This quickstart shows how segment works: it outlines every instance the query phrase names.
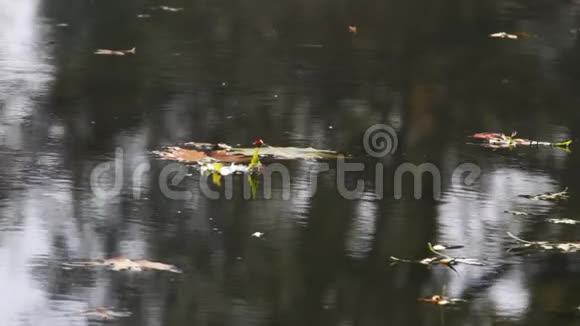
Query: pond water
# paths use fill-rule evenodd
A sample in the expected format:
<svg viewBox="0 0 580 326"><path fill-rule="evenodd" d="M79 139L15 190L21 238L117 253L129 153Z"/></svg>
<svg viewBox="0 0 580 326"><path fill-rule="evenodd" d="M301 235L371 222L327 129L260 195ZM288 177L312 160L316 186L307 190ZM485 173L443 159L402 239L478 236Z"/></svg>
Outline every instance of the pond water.
<svg viewBox="0 0 580 326"><path fill-rule="evenodd" d="M133 313L130 317L106 322L115 325L518 325L571 325L580 322L580 255L542 252L520 257L506 251L516 243L506 235L507 230L527 240L580 241L580 226L547 223L547 217L580 219L580 159L574 147L571 152L553 148L492 150L465 144L467 135L481 131L518 132L522 137L550 141L578 138L580 123L580 4L576 1L417 1L191 1L171 1L163 4L183 11L162 10L158 1L0 0L0 273L0 325L86 325L97 322L79 312L102 306ZM187 190L187 199L171 200L160 187L160 175L170 162L158 160L150 151L191 141L219 142L248 145L258 136L271 145L333 149L353 155L349 162L363 163L365 171L347 174L345 184L351 190L359 179L365 184L357 199L347 199L339 192L337 163L305 161L283 162L291 176L289 185L275 178L270 199L259 190L255 201L241 195L245 177L233 177L234 196L209 199L202 190L203 179L194 171L171 189ZM418 258L429 256L427 242L466 245L452 254L484 260L486 267L458 265L456 272L442 266L392 265L389 257ZM65 262L101 259L120 256L172 263L183 270L182 274L155 272L116 272L98 268L66 268ZM443 180L440 198L434 199L429 181L415 200L412 178L404 178L402 199L395 199L394 171L403 163L432 163L440 169ZM394 154L378 159L364 153L363 134L374 124L388 124L397 131L398 146ZM91 173L97 167L118 164L119 195L102 200L91 185ZM469 300L459 308L446 309L416 301L444 291L451 297ZM473 184L450 178L455 168L464 162L478 165L482 176ZM559 191L567 187L572 198L562 202L533 201L517 195ZM129 49L136 46L135 56L94 56L95 49ZM502 31L522 34L518 40L488 38L488 34ZM510 216L505 210L531 211L531 216ZM383 197L376 191L384 183ZM382 172L377 183L377 163Z"/></svg>

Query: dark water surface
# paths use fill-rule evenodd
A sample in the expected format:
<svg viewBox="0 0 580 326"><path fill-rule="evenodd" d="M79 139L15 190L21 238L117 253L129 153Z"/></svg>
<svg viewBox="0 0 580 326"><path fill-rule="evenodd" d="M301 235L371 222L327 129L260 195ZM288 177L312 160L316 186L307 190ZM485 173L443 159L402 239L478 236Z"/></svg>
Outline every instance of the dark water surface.
<svg viewBox="0 0 580 326"><path fill-rule="evenodd" d="M0 325L85 325L93 323L77 312L100 306L133 311L132 317L106 322L115 325L570 325L580 324L580 254L538 254L519 258L505 251L514 243L506 234L508 229L526 239L580 241L580 226L547 224L544 217L507 215L504 210L524 210L552 217L580 218L580 161L577 153L553 149L494 151L465 145L465 135L480 131L518 131L522 136L542 140L561 140L580 137L580 4L576 1L458 1L454 0L272 1L172 1L164 5L185 8L180 13L148 9L162 2L130 0L0 0L0 290ZM191 191L188 200L168 200L158 188L159 173L168 162L156 160L149 151L191 140L249 144L256 136L278 146L311 146L353 153L354 161L365 163L366 172L347 175L348 186L353 188L357 177L367 182L360 200L344 200L337 190L335 169L320 174L316 193L309 175L321 166L319 162L289 162L291 199L282 200L282 183L274 182L273 199L246 200L237 191L233 199L210 200L201 194L199 176L195 171L177 187ZM482 167L481 181L471 187L444 183L441 200L412 198L412 189L406 186L402 200L393 199L393 186L386 186L384 199L376 198L374 166L383 163L386 184L400 162L433 163L443 171L445 181L459 163L472 162ZM458 266L458 271L410 265L389 266L389 256L420 258L429 254L426 242L466 244L457 254L486 260L486 267ZM62 262L119 256L145 258L178 265L185 273L131 272L63 268ZM100 163L113 161L117 151L124 175L121 195L106 201L98 200L90 187L90 172ZM375 159L365 154L361 141L365 129L380 122L394 126L399 134L399 149L389 158ZM449 295L470 300L460 308L443 310L415 300L441 292L445 286ZM530 201L517 195L560 190L568 186L573 198L561 203ZM136 56L114 57L92 55L96 48L125 49L137 46ZM531 37L517 41L490 39L486 35L499 31L528 33ZM148 162L151 169L133 179L134 169ZM356 36L348 32L349 24L359 26ZM244 177L236 177L233 182L239 191ZM257 231L266 233L262 240L250 236Z"/></svg>

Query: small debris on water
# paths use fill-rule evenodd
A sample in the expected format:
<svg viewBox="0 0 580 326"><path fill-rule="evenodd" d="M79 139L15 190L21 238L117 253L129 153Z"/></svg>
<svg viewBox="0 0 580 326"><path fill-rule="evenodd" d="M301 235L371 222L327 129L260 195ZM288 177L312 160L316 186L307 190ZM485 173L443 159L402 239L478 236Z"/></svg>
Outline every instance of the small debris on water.
<svg viewBox="0 0 580 326"><path fill-rule="evenodd" d="M253 236L251 237L260 238L265 235L264 234L263 232L262 232L255 232L251 235Z"/></svg>
<svg viewBox="0 0 580 326"><path fill-rule="evenodd" d="M514 34L510 34L505 32L497 32L499 33L494 33L489 35L489 37L494 38L499 38L506 39L504 38L511 39L517 39L519 38L518 35Z"/></svg>
<svg viewBox="0 0 580 326"><path fill-rule="evenodd" d="M161 6L155 7L151 7L152 10L161 10L169 12L178 12L184 10L184 8L178 7L172 7L163 5Z"/></svg>
<svg viewBox="0 0 580 326"><path fill-rule="evenodd" d="M445 250L460 249L465 247L462 245L448 245L440 244L436 244L431 247L435 250Z"/></svg>
<svg viewBox="0 0 580 326"><path fill-rule="evenodd" d="M445 306L446 305L455 305L467 302L467 301L463 299L449 298L446 297L442 295L435 295L429 298L418 298L417 300L421 302L433 303L433 304Z"/></svg>

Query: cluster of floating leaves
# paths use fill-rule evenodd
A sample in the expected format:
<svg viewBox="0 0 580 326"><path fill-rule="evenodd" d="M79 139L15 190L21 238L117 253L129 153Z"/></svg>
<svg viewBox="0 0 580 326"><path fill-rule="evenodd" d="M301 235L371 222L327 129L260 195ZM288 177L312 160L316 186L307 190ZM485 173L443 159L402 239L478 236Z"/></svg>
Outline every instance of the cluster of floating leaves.
<svg viewBox="0 0 580 326"><path fill-rule="evenodd" d="M190 142L183 145L183 147L170 147L162 151L154 152L161 158L186 163L200 163L209 162L232 163L250 163L256 151L256 147L248 148L235 148L226 144L221 144L199 143ZM269 158L275 160L318 160L338 158L340 153L329 150L324 150L312 148L282 147L265 146L259 148L259 154L260 158Z"/></svg>

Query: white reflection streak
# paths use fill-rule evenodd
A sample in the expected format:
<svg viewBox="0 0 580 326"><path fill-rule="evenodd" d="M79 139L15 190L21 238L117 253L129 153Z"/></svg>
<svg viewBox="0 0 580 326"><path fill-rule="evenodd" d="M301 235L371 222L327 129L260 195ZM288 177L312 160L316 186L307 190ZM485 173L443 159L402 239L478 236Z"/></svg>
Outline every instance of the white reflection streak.
<svg viewBox="0 0 580 326"><path fill-rule="evenodd" d="M45 30L35 23L38 0L24 0L18 1L0 0L0 51L0 91L2 91L0 98L4 103L3 108L3 120L8 121L24 117L32 108L31 97L47 89L47 83L52 80L53 67L47 61L48 57L46 46L43 42Z"/></svg>
<svg viewBox="0 0 580 326"><path fill-rule="evenodd" d="M30 179L36 185L29 185L24 192L12 191L7 206L2 207L0 215L17 217L16 227L12 231L4 230L0 233L0 288L9 295L1 297L5 300L0 300L1 325L22 324L45 324L49 306L46 294L36 281L35 268L40 267L35 260L46 257L50 252L50 244L55 235L64 233L70 225L61 214L59 200L70 196L70 189L49 178L35 176ZM45 32L36 22L39 0L0 0L0 104L0 120L2 124L0 131L0 145L10 148L20 149L23 138L20 128L21 120L35 110L32 98L46 91L52 78L53 67L47 61L49 56L41 34ZM44 170L49 171L61 163L48 155L39 154L39 158ZM10 161L4 169L12 170L16 180L22 173L22 167L12 166ZM60 228L52 228L53 224L60 224ZM51 193L54 197L44 196ZM55 285L49 281L48 286Z"/></svg>
<svg viewBox="0 0 580 326"><path fill-rule="evenodd" d="M347 235L346 248L350 256L361 259L365 257L368 252L372 249L372 243L375 232L375 224L377 212L376 203L371 201L374 197L374 193L365 193L361 199L356 204L353 220L353 225L350 227Z"/></svg>
<svg viewBox="0 0 580 326"><path fill-rule="evenodd" d="M523 226L523 220L514 219L504 213L504 210L509 210L514 203L522 200L517 198L519 194L533 194L556 190L555 182L547 175L532 174L518 169L505 168L484 176L481 198L473 198L455 194L439 207L438 217L439 241L443 243L462 244L466 246L460 255L481 259L485 259L492 264L505 260L504 242L498 240L505 238L505 233L509 230L517 233ZM460 295L468 286L488 272L486 268L469 268L469 273L462 272L462 277L452 277L448 285L449 293L453 295ZM527 289L514 280L508 282L503 277L497 282L506 282L507 291L514 292L511 300L517 300L528 297ZM512 302L514 306L528 305L523 299L518 302ZM494 305L500 306L504 303L496 301L497 297L491 296ZM533 205L527 200L526 205ZM543 203L534 203L539 206Z"/></svg>

